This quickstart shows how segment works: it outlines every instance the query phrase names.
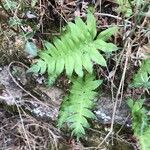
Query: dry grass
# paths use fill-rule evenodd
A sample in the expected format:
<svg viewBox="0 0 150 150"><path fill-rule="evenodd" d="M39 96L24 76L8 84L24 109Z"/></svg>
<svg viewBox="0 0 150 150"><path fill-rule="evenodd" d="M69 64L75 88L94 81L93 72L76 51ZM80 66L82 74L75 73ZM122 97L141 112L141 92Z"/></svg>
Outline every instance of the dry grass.
<svg viewBox="0 0 150 150"><path fill-rule="evenodd" d="M12 114L8 112L3 109L0 109L0 145L1 145L0 149L3 150L46 150L50 149L53 150L57 150L60 145L60 141L64 141L62 139L62 137L57 129L49 123L39 121L32 117L24 113L21 114L20 111L21 108L18 108L19 114Z"/></svg>

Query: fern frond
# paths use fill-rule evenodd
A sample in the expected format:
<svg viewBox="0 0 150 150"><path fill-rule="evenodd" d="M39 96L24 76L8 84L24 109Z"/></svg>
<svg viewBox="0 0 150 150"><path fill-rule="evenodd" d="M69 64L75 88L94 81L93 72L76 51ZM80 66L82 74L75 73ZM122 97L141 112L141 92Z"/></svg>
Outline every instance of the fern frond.
<svg viewBox="0 0 150 150"><path fill-rule="evenodd" d="M72 131L72 135L75 135L78 139L85 134L85 129L83 128L88 128L89 126L89 124L87 120L88 118L90 119L95 118L95 116L90 109L93 107L94 103L92 100L94 99L97 94L97 93L93 91L101 84L101 80L94 80L94 77L90 75L86 75L85 79L78 77L75 81L74 79L72 87L70 91L70 95L66 97L61 107L58 120L58 127L61 128L65 122L66 123L67 123L69 127Z"/></svg>
<svg viewBox="0 0 150 150"><path fill-rule="evenodd" d="M132 128L134 132L134 136L138 139L138 143L139 143L140 150L149 150L150 148L150 141L149 143L150 135L150 129L149 122L147 114L147 111L143 106L144 101L142 100L137 101L134 103L132 99L129 99L128 102L128 104L131 110L132 120Z"/></svg>
<svg viewBox="0 0 150 150"><path fill-rule="evenodd" d="M130 106L132 117L132 129L134 130L134 134L137 135L142 135L147 127L148 118L146 114L146 110L143 106L144 101L143 100L139 100L136 102L134 104L132 99L131 99L129 100L128 101L128 105ZM131 104L132 102L132 106Z"/></svg>
<svg viewBox="0 0 150 150"><path fill-rule="evenodd" d="M103 56L102 56L98 50L102 50L104 52L111 52L117 50L117 46L111 43L107 43L106 40L113 34L117 31L116 28L111 29L105 31L100 34L99 35L97 39L96 38L97 31L96 30L96 21L94 17L90 12L87 16L87 19L85 24L80 17L75 18L75 23L69 22L66 28L66 30L59 38L55 37L52 44L48 42L44 42L44 44L45 50L40 52L39 56L41 61L39 61L30 68L30 71L43 73L47 72L49 74L53 74L53 73L58 75L65 70L67 75L71 76L74 70L79 77L83 77L83 70L85 69L87 72L92 73L93 71L93 62L94 62L102 66L106 66L106 61ZM42 64L41 66L41 62L45 62L43 63L44 65L44 69L41 69L43 66Z"/></svg>
<svg viewBox="0 0 150 150"><path fill-rule="evenodd" d="M138 72L137 71L137 75L136 73L133 79L133 82L131 83L131 87L138 87L150 89L150 79L149 81L150 77L150 59L145 60L143 61L141 66Z"/></svg>

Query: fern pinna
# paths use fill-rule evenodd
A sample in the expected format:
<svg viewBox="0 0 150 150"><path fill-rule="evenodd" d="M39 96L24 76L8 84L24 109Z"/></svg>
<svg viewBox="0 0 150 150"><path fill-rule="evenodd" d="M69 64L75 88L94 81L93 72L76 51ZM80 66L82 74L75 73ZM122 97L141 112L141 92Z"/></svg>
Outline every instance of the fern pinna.
<svg viewBox="0 0 150 150"><path fill-rule="evenodd" d="M113 34L117 31L117 28L115 27L110 28L102 32L97 36L96 25L96 21L94 17L90 12L87 16L87 19L85 24L80 17L75 18L75 23L69 22L64 33L59 37L55 37L52 44L46 41L44 44L45 50L40 52L39 54L40 58L29 70L29 72L39 72L42 74L46 72L47 72L49 76L54 75L52 74L59 75L65 68L67 76L71 76L74 70L78 76L82 77L83 75L83 70L84 68L87 72L92 73L93 71L93 62L103 66L106 66L106 62L104 58L99 52L97 49L101 50L104 52L111 52L117 50L117 46L112 43L104 42Z"/></svg>
<svg viewBox="0 0 150 150"><path fill-rule="evenodd" d="M79 77L75 80L73 82L72 88L71 88L69 96L66 96L64 101L61 107L59 115L58 123L58 127L62 127L64 123L67 123L69 127L72 131L72 135L74 135L78 138L79 138L85 134L85 132L84 128L88 128L89 126L89 122L88 124L87 118L90 119L95 118L95 116L92 112L91 110L93 106L94 103L93 100L97 94L94 90L101 84L101 80L94 80L94 76L90 75L86 75L85 78L81 78Z"/></svg>

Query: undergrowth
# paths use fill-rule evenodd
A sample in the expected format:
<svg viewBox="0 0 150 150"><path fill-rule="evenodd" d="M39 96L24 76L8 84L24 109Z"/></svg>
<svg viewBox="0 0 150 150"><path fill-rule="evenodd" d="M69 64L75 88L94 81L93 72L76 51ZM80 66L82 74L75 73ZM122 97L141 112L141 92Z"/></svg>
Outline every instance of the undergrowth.
<svg viewBox="0 0 150 150"><path fill-rule="evenodd" d="M149 81L150 77L150 59L146 59L148 60L143 60L142 65L141 64L140 68L136 74L134 75L132 85L131 83L131 87L139 88L143 88L150 89L150 79Z"/></svg>
<svg viewBox="0 0 150 150"><path fill-rule="evenodd" d="M129 101L128 99L128 104L131 110L132 120L132 128L134 132L135 137L139 140L139 146L141 150L148 150L150 149L150 145L149 141L150 137L150 128L149 119L147 113L148 112L144 106L143 105L144 100L139 100L135 102L131 99Z"/></svg>
<svg viewBox="0 0 150 150"><path fill-rule="evenodd" d="M149 150L150 148L149 140L150 138L150 126L148 114L147 114L148 112L143 105L144 104L144 100L139 100L134 103L132 99L131 98L128 102L129 107L131 108L132 122L132 128L134 132L135 137L139 140L139 145L141 150ZM133 88L142 88L147 90L147 92L149 92L148 89L150 89L150 59L146 59L145 61L144 59L137 73L134 75L133 80L133 81L130 86Z"/></svg>

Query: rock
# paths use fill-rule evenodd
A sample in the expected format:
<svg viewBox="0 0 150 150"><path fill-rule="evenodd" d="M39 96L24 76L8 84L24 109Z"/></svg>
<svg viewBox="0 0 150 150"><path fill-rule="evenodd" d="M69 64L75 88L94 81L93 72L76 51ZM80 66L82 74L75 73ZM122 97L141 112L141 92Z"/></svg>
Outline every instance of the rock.
<svg viewBox="0 0 150 150"><path fill-rule="evenodd" d="M112 116L113 112L114 104L111 99L111 97L105 96L101 96L96 103L96 107L95 111L94 111L97 117L97 119L100 123L105 124L111 124ZM131 118L129 118L129 110L127 105L126 102L123 101L122 100L120 108L118 105L115 116L115 123L122 125L126 124L128 127L131 123Z"/></svg>
<svg viewBox="0 0 150 150"><path fill-rule="evenodd" d="M43 119L47 121L56 121L59 112L59 108L62 101L63 97L65 94L62 90L56 87L42 87L41 85L34 88L35 89L30 89L29 93L30 92L32 92L35 96L35 93L37 98L35 100L34 97L27 96L29 97L24 96L28 93L26 93L15 84L12 79L9 75L7 66L0 71L0 95L4 97L6 99L0 99L0 102L4 102L8 105L14 105L18 104L19 106L23 106L24 109L28 111L34 116L38 118ZM97 121L103 124L111 124L113 109L114 105L110 97L106 96L101 96L101 97L96 103L96 107L94 111L97 117ZM123 100L121 106L117 109L115 117L115 123L123 125L126 121L126 125L130 124L130 117L128 120L127 118L129 114L129 111L127 106L125 102ZM24 85L27 81L24 79L21 78L21 81L25 81ZM21 72L22 77L25 78L25 75L24 76ZM24 69L24 74L25 74L25 70Z"/></svg>
<svg viewBox="0 0 150 150"><path fill-rule="evenodd" d="M35 89L31 89L27 91L38 95L36 99L34 99L35 96L32 97L30 96L17 86L9 75L8 68L6 65L0 72L0 103L11 106L16 106L16 103L18 106L22 106L24 109L25 110L34 116L41 119L48 121L56 121L58 115L59 109L60 104L62 99L63 93L63 91L62 90L57 88L57 87L48 88L40 87L36 87ZM21 81L25 81L25 79L21 79ZM23 74L24 78L26 77ZM25 74L25 69L24 72Z"/></svg>

